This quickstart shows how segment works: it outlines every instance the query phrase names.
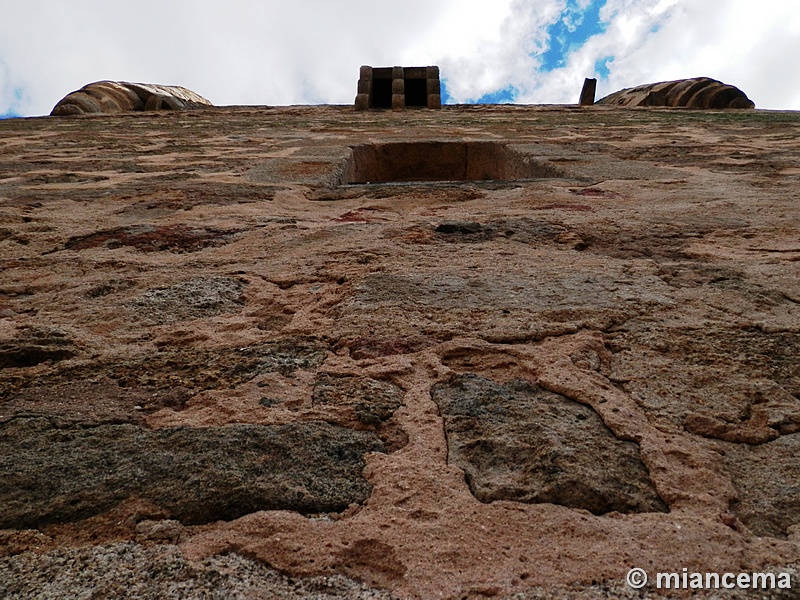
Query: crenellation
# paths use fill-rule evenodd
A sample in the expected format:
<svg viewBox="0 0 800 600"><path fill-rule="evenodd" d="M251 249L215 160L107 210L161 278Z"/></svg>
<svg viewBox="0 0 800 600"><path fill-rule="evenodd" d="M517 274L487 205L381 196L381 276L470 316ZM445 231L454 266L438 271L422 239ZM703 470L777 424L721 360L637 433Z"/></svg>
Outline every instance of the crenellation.
<svg viewBox="0 0 800 600"><path fill-rule="evenodd" d="M381 67L361 66L354 107L358 110L385 109L402 110L406 108L420 108L437 109L441 108L441 86L438 66L414 67Z"/></svg>

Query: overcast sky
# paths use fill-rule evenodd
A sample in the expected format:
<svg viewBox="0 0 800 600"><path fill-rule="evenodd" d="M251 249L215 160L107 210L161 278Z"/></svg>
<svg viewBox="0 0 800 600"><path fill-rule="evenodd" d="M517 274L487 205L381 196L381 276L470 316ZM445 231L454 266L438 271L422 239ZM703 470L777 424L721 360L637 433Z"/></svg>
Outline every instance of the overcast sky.
<svg viewBox="0 0 800 600"><path fill-rule="evenodd" d="M100 79L182 85L221 105L348 104L354 101L359 65L440 65L446 102L576 103L585 77L598 77L598 98L626 86L705 75L738 86L761 108L800 110L800 4L791 0L308 0L0 0L0 116L46 115L60 98L86 84Z"/></svg>

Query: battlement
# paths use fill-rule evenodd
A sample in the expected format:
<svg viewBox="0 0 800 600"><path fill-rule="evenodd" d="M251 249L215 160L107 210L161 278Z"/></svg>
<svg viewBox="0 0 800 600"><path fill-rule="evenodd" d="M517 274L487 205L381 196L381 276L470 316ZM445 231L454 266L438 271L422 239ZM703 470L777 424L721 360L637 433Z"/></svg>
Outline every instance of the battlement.
<svg viewBox="0 0 800 600"><path fill-rule="evenodd" d="M441 108L441 88L438 66L416 67L383 67L361 66L355 105L357 110L380 109L390 108L394 110L401 110L407 108L423 108L436 109Z"/></svg>

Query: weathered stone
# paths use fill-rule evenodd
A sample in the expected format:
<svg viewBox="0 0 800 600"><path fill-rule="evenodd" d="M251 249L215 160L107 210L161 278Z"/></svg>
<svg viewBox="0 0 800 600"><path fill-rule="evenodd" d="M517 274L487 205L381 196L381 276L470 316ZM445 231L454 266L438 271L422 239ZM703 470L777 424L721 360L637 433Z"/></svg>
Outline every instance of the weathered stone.
<svg viewBox="0 0 800 600"><path fill-rule="evenodd" d="M47 377L33 380L20 377L15 386L9 386L10 390L27 388L44 380L55 383L96 376L100 371L123 387L150 388L163 391L177 387L193 390L231 388L267 373L278 373L289 378L298 370L314 369L322 363L325 357L325 346L315 341L302 338L289 338L284 340L231 348L227 347L214 349L173 348L168 346L155 353L126 360L96 363L56 371Z"/></svg>
<svg viewBox="0 0 800 600"><path fill-rule="evenodd" d="M727 413L718 409L713 412L689 412L683 422L687 430L702 436L737 443L745 443L755 445L771 441L782 435L794 434L800 432L800 398L791 394L775 382L760 382L749 395L749 402L738 412L735 402L730 402L732 410Z"/></svg>
<svg viewBox="0 0 800 600"><path fill-rule="evenodd" d="M118 560L135 568L90 569L92 556L105 555L109 540L177 543L195 568L206 556L233 557L238 550L300 580L308 574L349 574L410 598L585 598L656 597L659 590L625 591L625 575L633 564L655 572L789 571L800 560L794 465L800 386L798 320L800 248L794 224L800 160L800 115L789 111L626 110L612 107L460 105L432 111L356 113L351 106L233 107L145 116L0 120L0 345L61 348L53 331L62 332L72 358L20 361L0 370L0 420L5 428L41 419L50 433L108 444L115 426L147 433L192 429L205 436L194 457L200 462L223 440L221 467L250 459L225 436L226 424L285 425L321 419L380 437L387 454L366 456L363 477L374 487L366 502L336 515L302 515L290 507L197 526L179 525L174 515L148 498L130 498L88 519L0 532L0 555L19 555L0 578L27 597L53 598L141 592L150 580L175 586L152 596L178 598L194 578L168 560ZM476 373L508 392L517 380L534 381L592 405L619 439L641 439L641 457L671 511L599 515L546 502L479 501L471 494L461 469L448 463L444 418L426 392L455 373ZM424 171L446 180L359 182L344 177L357 155L385 160L385 147L404 144L418 178L433 143L460 151L486 144L484 179L464 180L466 160L449 161L450 169ZM215 316L212 301L187 319L158 323L130 302L194 279L231 303ZM404 389L403 406L392 414L379 393L371 411L360 383L387 380ZM542 409L540 433L553 421L579 421L561 396L552 409L534 393L506 394ZM15 458L30 451L18 443L2 454L13 476L40 477L37 468ZM489 474L512 469L518 456L501 446ZM359 422L353 400L359 400L379 424ZM514 154L536 168L505 171ZM247 284L238 292L212 282L217 277ZM651 90L650 105L666 105L669 93ZM76 546L99 546L77 556L58 553ZM169 292L193 308L190 290ZM766 591L762 597L793 597L794 590ZM600 440L616 441L593 417ZM178 300L161 315L182 316ZM237 483L230 500L246 506ZM57 456L67 441L47 447ZM239 231L216 239L214 231Z"/></svg>
<svg viewBox="0 0 800 600"><path fill-rule="evenodd" d="M493 220L483 224L472 221L446 221L436 226L435 231L443 240L453 242L478 242L496 238L505 238L517 242L529 244L558 243L561 237L569 231L560 224L528 218L519 218L515 219L503 219Z"/></svg>
<svg viewBox="0 0 800 600"><path fill-rule="evenodd" d="M505 500L532 503L546 502L587 510L595 514L611 512L664 512L668 509L657 493L635 443L618 440L591 408L518 379L505 385L472 374L458 376L433 388L431 397L438 405L444 418L448 444L448 462L462 468L471 491L482 502Z"/></svg>
<svg viewBox="0 0 800 600"><path fill-rule="evenodd" d="M371 107L369 105L370 97L369 93L358 93L355 102L355 106L356 110L367 110Z"/></svg>
<svg viewBox="0 0 800 600"><path fill-rule="evenodd" d="M407 571L407 567L402 563L395 548L377 539L362 539L338 553L337 559L344 573L368 584L384 587L402 578Z"/></svg>
<svg viewBox="0 0 800 600"><path fill-rule="evenodd" d="M102 81L86 85L80 90L71 93L56 104L51 115L63 115L93 113L108 113L128 111L139 111L144 110L144 102L137 93L121 83L109 81Z"/></svg>
<svg viewBox="0 0 800 600"><path fill-rule="evenodd" d="M647 319L628 321L610 336L613 351L613 378L622 381L622 388L652 415L698 435L734 442L763 443L780 435L793 433L800 417L800 366L795 358L800 350L800 335L793 331L765 331L760 328L724 327L718 326L713 329L672 327L654 324ZM729 285L737 279L730 271L698 271L692 263L684 263L681 275L665 277L675 285L687 290L699 289L706 294L712 294L722 285ZM745 287L740 295L752 303L768 291ZM785 298L777 307L793 310L793 303ZM635 368L637 376L629 378Z"/></svg>
<svg viewBox="0 0 800 600"><path fill-rule="evenodd" d="M348 348L352 358L358 360L418 352L432 345L433 341L422 336L388 336L384 337L369 335L343 338L336 344L335 349L342 348Z"/></svg>
<svg viewBox="0 0 800 600"><path fill-rule="evenodd" d="M0 559L0 596L7 599L102 598L127 598L141 600L162 600L166 598L194 598L231 599L280 598L286 600L390 600L395 597L382 590L369 588L362 583L342 576L290 577L254 560L233 553L190 563L177 546L163 544L146 546L127 542L86 547L61 549L44 554L30 554Z"/></svg>
<svg viewBox="0 0 800 600"><path fill-rule="evenodd" d="M235 229L228 230L205 227L188 227L184 225L160 226L141 224L140 225L104 230L85 235L71 237L64 245L64 249L77 251L100 247L108 248L131 247L144 252L161 251L184 252L194 252L210 247L223 245L229 242L240 231Z"/></svg>
<svg viewBox="0 0 800 600"><path fill-rule="evenodd" d="M193 318L203 318L239 310L243 302L242 296L245 285L237 279L226 277L198 277L163 288L156 288L148 291L132 301L131 305L148 321L161 324Z"/></svg>
<svg viewBox="0 0 800 600"><path fill-rule="evenodd" d="M0 369L16 367L30 367L48 361L57 362L74 357L77 353L77 349L71 340L61 331L49 328L34 328L24 329L15 339L7 342L0 343Z"/></svg>
<svg viewBox="0 0 800 600"><path fill-rule="evenodd" d="M401 110L408 107L437 109L441 107L439 68L435 66L421 67L381 67L361 66L359 76L355 105L357 110L365 110L369 108L391 108L395 110Z"/></svg>
<svg viewBox="0 0 800 600"><path fill-rule="evenodd" d="M695 78L641 85L633 88L627 88L611 94L597 101L597 104L621 106L659 106L684 107L702 109L721 109L736 108L751 109L755 107L754 103L738 88L707 77Z"/></svg>
<svg viewBox="0 0 800 600"><path fill-rule="evenodd" d="M318 376L314 386L313 403L319 405L352 406L360 422L367 425L378 425L390 419L394 412L402 405L403 393L402 389L391 383L367 378L348 376L335 376L327 374Z"/></svg>
<svg viewBox="0 0 800 600"><path fill-rule="evenodd" d="M595 102L595 97L597 80L594 78L586 78L580 95L579 104L582 106L592 106Z"/></svg>
<svg viewBox="0 0 800 600"><path fill-rule="evenodd" d="M493 341L537 338L569 328L569 322L592 323L591 327L604 328L611 321L634 314L648 306L668 305L670 301L665 292L669 289L664 282L651 276L638 278L635 285L610 262L601 273L555 268L547 264L538 264L534 267L510 268L503 272L495 272L488 276L444 269L438 272L435 266L422 273L372 273L352 287L351 297L337 306L334 313L342 323L363 328L367 323L372 334L389 336L396 328L397 315L403 314L413 307L419 328L439 339L447 339L458 333L478 336ZM482 232L455 237L467 242L473 234L479 241Z"/></svg>
<svg viewBox="0 0 800 600"><path fill-rule="evenodd" d="M103 376L90 379L79 377L67 382L48 384L40 380L16 393L8 392L9 397L0 402L0 424L18 418L43 417L57 427L81 426L90 427L102 424L113 424L128 423L143 424L143 417L163 408L181 409L185 403L192 395L187 389L179 386L172 386L160 389L152 387L120 387L117 382Z"/></svg>
<svg viewBox="0 0 800 600"><path fill-rule="evenodd" d="M773 441L759 445L718 443L716 447L723 455L725 464L731 475L733 484L739 494L731 508L732 512L755 534L761 536L786 537L790 527L800 524L800 453L800 434L780 436Z"/></svg>
<svg viewBox="0 0 800 600"><path fill-rule="evenodd" d="M111 113L148 110L178 110L190 107L211 106L209 101L196 93L183 87L108 81L100 81L88 84L79 90L71 93L58 102L51 112L52 116L60 116L96 113Z"/></svg>
<svg viewBox="0 0 800 600"><path fill-rule="evenodd" d="M237 425L214 428L170 428L150 430L128 424L104 425L88 428L54 428L46 419L17 419L0 426L0 528L31 528L39 525L85 519L111 508L130 497L142 497L168 510L172 516L187 525L234 519L255 511L284 509L308 513L340 511L353 503L363 502L371 491L362 474L364 452L383 452L383 445L376 435L318 422L295 423L279 426Z"/></svg>
<svg viewBox="0 0 800 600"><path fill-rule="evenodd" d="M137 537L141 538L148 541L155 541L163 543L168 542L177 543L186 535L186 528L178 521L170 519L160 520L151 520L145 519L137 523L136 528Z"/></svg>

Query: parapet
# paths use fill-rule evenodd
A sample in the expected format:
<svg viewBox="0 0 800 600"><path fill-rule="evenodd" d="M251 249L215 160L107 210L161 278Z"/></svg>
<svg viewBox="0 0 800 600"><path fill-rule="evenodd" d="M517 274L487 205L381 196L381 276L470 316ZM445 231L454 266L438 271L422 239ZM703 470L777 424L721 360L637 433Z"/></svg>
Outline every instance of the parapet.
<svg viewBox="0 0 800 600"><path fill-rule="evenodd" d="M599 100L596 104L620 106L654 106L681 107L703 109L721 109L736 108L751 109L756 106L741 89L707 77L694 78L648 84L621 90Z"/></svg>
<svg viewBox="0 0 800 600"><path fill-rule="evenodd" d="M438 66L416 67L383 67L361 66L355 105L357 110L389 108L396 110L407 108L425 108L436 109L441 108L441 87Z"/></svg>
<svg viewBox="0 0 800 600"><path fill-rule="evenodd" d="M57 103L50 115L72 115L98 113L114 113L130 111L175 110L206 106L212 106L211 102L191 90L178 86L172 86L110 81L101 81L88 84L79 90L70 93Z"/></svg>

